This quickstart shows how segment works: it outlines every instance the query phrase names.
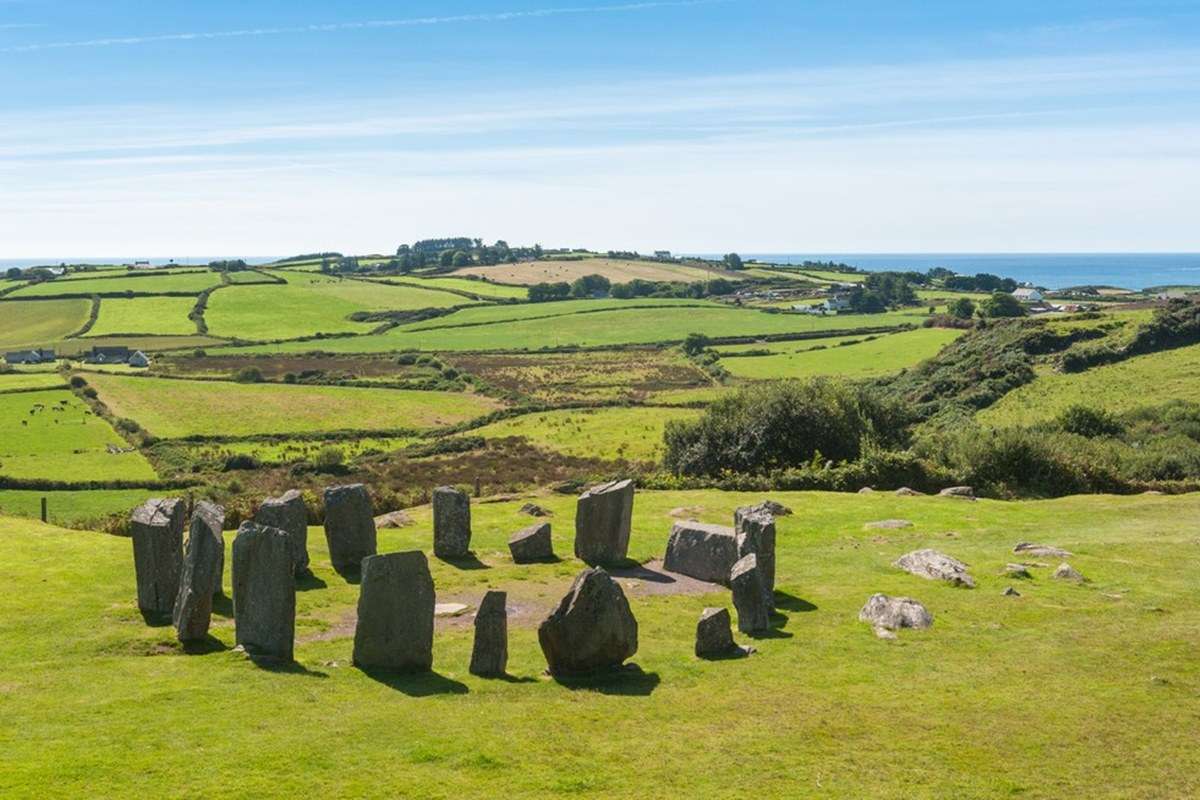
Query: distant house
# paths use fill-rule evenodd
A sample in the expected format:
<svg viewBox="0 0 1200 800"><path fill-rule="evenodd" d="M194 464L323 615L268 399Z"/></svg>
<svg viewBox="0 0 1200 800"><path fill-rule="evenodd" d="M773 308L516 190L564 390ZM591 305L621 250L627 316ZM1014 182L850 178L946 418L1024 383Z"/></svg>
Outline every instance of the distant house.
<svg viewBox="0 0 1200 800"><path fill-rule="evenodd" d="M667 250L656 250L654 253L654 257L659 260L672 260L672 255L671 251Z"/></svg>
<svg viewBox="0 0 1200 800"><path fill-rule="evenodd" d="M1023 287L1015 290L1012 294L1017 300L1023 303L1040 303L1044 301L1044 296L1035 288Z"/></svg>
<svg viewBox="0 0 1200 800"><path fill-rule="evenodd" d="M129 366L139 368L146 368L150 366L150 359L141 351L135 351L129 358L127 362Z"/></svg>
<svg viewBox="0 0 1200 800"><path fill-rule="evenodd" d="M827 311L835 313L851 309L851 299L849 295L843 294L833 294L824 302L824 306Z"/></svg>
<svg viewBox="0 0 1200 800"><path fill-rule="evenodd" d="M54 350L34 349L36 350L17 351L6 353L5 357L5 361L10 364L34 364L51 363L56 360L56 354Z"/></svg>
<svg viewBox="0 0 1200 800"><path fill-rule="evenodd" d="M119 346L95 346L83 359L85 363L94 364L128 364L133 353L127 347Z"/></svg>

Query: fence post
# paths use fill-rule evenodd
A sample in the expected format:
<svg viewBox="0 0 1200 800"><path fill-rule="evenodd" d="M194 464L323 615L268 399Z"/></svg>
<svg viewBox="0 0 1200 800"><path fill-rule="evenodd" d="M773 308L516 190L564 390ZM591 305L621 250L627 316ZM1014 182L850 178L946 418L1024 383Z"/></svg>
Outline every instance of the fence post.
<svg viewBox="0 0 1200 800"><path fill-rule="evenodd" d="M475 481L474 487L475 493L475 497L478 498L481 496L481 480L479 476L476 476Z"/></svg>
<svg viewBox="0 0 1200 800"><path fill-rule="evenodd" d="M47 497L42 496L41 501L41 521L44 523L48 522L48 501Z"/></svg>

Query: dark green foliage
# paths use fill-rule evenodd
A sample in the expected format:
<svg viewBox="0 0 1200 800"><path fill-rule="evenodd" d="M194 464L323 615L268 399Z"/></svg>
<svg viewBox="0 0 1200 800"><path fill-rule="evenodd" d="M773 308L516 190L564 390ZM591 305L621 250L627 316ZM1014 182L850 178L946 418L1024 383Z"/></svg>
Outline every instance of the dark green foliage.
<svg viewBox="0 0 1200 800"><path fill-rule="evenodd" d="M256 367L245 367L238 370L234 375L234 380L240 383L261 383L264 379L262 371Z"/></svg>
<svg viewBox="0 0 1200 800"><path fill-rule="evenodd" d="M946 288L958 291L997 292L1011 293L1017 289L1018 285L1016 281L1010 278L1002 278L998 276L986 273L981 273L974 276L944 275L947 270L941 270L943 281ZM929 273L931 277L935 277L932 269Z"/></svg>
<svg viewBox="0 0 1200 800"><path fill-rule="evenodd" d="M724 256L723 261L725 268L732 271L738 271L744 269L744 264L740 256L736 253L729 253Z"/></svg>
<svg viewBox="0 0 1200 800"><path fill-rule="evenodd" d="M529 287L528 294L530 302L546 302L564 300L570 297L572 286L565 282L558 282L554 283L540 283Z"/></svg>
<svg viewBox="0 0 1200 800"><path fill-rule="evenodd" d="M1114 415L1103 409L1097 409L1082 405L1073 405L1062 412L1056 420L1057 426L1066 432L1089 438L1093 438L1101 436L1115 436L1121 433L1124 428Z"/></svg>
<svg viewBox="0 0 1200 800"><path fill-rule="evenodd" d="M989 318L1013 318L1027 316L1028 311L1012 294L996 290L991 297L981 302L979 308L982 315Z"/></svg>
<svg viewBox="0 0 1200 800"><path fill-rule="evenodd" d="M851 310L860 313L881 313L889 308L916 305L917 297L910 283L908 274L889 272L870 273L862 284L850 290L849 295Z"/></svg>
<svg viewBox="0 0 1200 800"><path fill-rule="evenodd" d="M974 316L976 309L975 304L968 298L958 298L949 304L948 309L949 314L959 319L970 319Z"/></svg>
<svg viewBox="0 0 1200 800"><path fill-rule="evenodd" d="M612 285L609 279L599 274L584 275L576 280L571 284L571 296L577 298L585 298L607 294Z"/></svg>
<svg viewBox="0 0 1200 800"><path fill-rule="evenodd" d="M117 418L114 423L115 427L120 431L126 433L136 433L141 430L141 426L134 420L126 418Z"/></svg>
<svg viewBox="0 0 1200 800"><path fill-rule="evenodd" d="M235 454L226 458L222 466L223 471L250 470L254 470L261 467L261 463L255 456L248 454Z"/></svg>
<svg viewBox="0 0 1200 800"><path fill-rule="evenodd" d="M711 341L705 334L693 332L688 334L682 346L683 351L690 356L695 356L707 348Z"/></svg>
<svg viewBox="0 0 1200 800"><path fill-rule="evenodd" d="M87 385L86 380L81 376L75 375L70 378L69 385L74 389L79 389Z"/></svg>
<svg viewBox="0 0 1200 800"><path fill-rule="evenodd" d="M816 459L830 459L836 462L858 459L867 441L894 446L902 443L908 420L901 407L857 386L820 379L801 382L785 382L749 387L717 401L697 421L674 421L665 428L666 466L677 474L715 476L725 472L763 473L800 466Z"/></svg>

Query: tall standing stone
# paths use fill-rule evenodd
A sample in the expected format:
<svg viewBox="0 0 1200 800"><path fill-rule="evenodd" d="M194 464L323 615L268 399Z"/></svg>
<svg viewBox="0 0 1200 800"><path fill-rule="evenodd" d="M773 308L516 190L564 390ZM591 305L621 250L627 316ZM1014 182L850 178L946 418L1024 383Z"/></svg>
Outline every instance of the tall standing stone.
<svg viewBox="0 0 1200 800"><path fill-rule="evenodd" d="M434 538L434 553L438 558L449 559L465 558L469 552L471 536L471 520L469 495L451 486L443 486L434 489L432 497Z"/></svg>
<svg viewBox="0 0 1200 800"><path fill-rule="evenodd" d="M754 507L746 507L735 510L735 526L739 559L752 553L757 556L759 575L763 587L764 597L768 610L774 609L776 533L775 519L773 515Z"/></svg>
<svg viewBox="0 0 1200 800"><path fill-rule="evenodd" d="M363 562L361 590L358 605L358 616L354 640L353 661L359 668L406 672L423 672L431 669L434 624L435 590L425 554L419 550L367 557Z"/></svg>
<svg viewBox="0 0 1200 800"><path fill-rule="evenodd" d="M222 531L225 515L224 509L213 503L201 500L193 511L183 563L179 590L174 608L173 619L179 641L184 642L200 641L206 638L210 625L214 594L220 593L225 546Z"/></svg>
<svg viewBox="0 0 1200 800"><path fill-rule="evenodd" d="M295 584L290 535L283 530L247 521L240 526L232 547L233 599L236 641L249 655L289 661L293 659L295 619Z"/></svg>
<svg viewBox="0 0 1200 800"><path fill-rule="evenodd" d="M486 677L503 676L506 672L508 655L506 593L502 591L488 591L480 605L474 621L474 643L469 671L474 675Z"/></svg>
<svg viewBox="0 0 1200 800"><path fill-rule="evenodd" d="M281 529L288 533L292 543L294 568L297 575L303 575L309 571L309 556L307 550L308 511L302 495L299 491L292 489L279 497L269 498L263 502L255 514L254 521L262 525Z"/></svg>
<svg viewBox="0 0 1200 800"><path fill-rule="evenodd" d="M605 565L618 564L626 559L630 537L634 496L634 486L632 480L611 482L590 488L578 498L576 516L575 555L589 565Z"/></svg>
<svg viewBox="0 0 1200 800"><path fill-rule="evenodd" d="M588 569L579 574L558 607L539 625L538 638L551 674L558 676L584 674L601 669L618 667L637 652L638 644L638 626L622 588L603 569L598 567Z"/></svg>
<svg viewBox="0 0 1200 800"><path fill-rule="evenodd" d="M363 558L377 554L377 539L371 501L365 485L360 484L326 488L324 493L325 519L324 529L333 568L340 573L357 573L361 568Z"/></svg>
<svg viewBox="0 0 1200 800"><path fill-rule="evenodd" d="M769 609L765 602L765 596L756 554L750 553L739 560L732 569L730 580L734 604L738 614L738 630L748 634L758 634L767 631L769 627Z"/></svg>
<svg viewBox="0 0 1200 800"><path fill-rule="evenodd" d="M167 618L172 616L179 589L183 555L183 533L186 509L182 499L152 499L135 509L131 517L131 532L133 547L139 609L148 616Z"/></svg>

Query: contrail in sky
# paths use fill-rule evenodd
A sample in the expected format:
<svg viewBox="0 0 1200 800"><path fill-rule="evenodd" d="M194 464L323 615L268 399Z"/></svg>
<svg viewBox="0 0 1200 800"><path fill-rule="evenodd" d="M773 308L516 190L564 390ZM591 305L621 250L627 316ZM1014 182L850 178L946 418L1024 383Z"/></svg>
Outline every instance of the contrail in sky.
<svg viewBox="0 0 1200 800"><path fill-rule="evenodd" d="M606 5L547 8L530 10L421 17L401 19L361 21L203 32L188 32L125 37L114 37L72 41L37 43L0 48L0 53L15 53L57 49L126 46L161 42L188 41L311 33L322 33L359 30L399 28L475 22L497 22L521 19L597 13L629 12L663 8L709 5L728 2L733 0L647 0L649 1Z"/></svg>

